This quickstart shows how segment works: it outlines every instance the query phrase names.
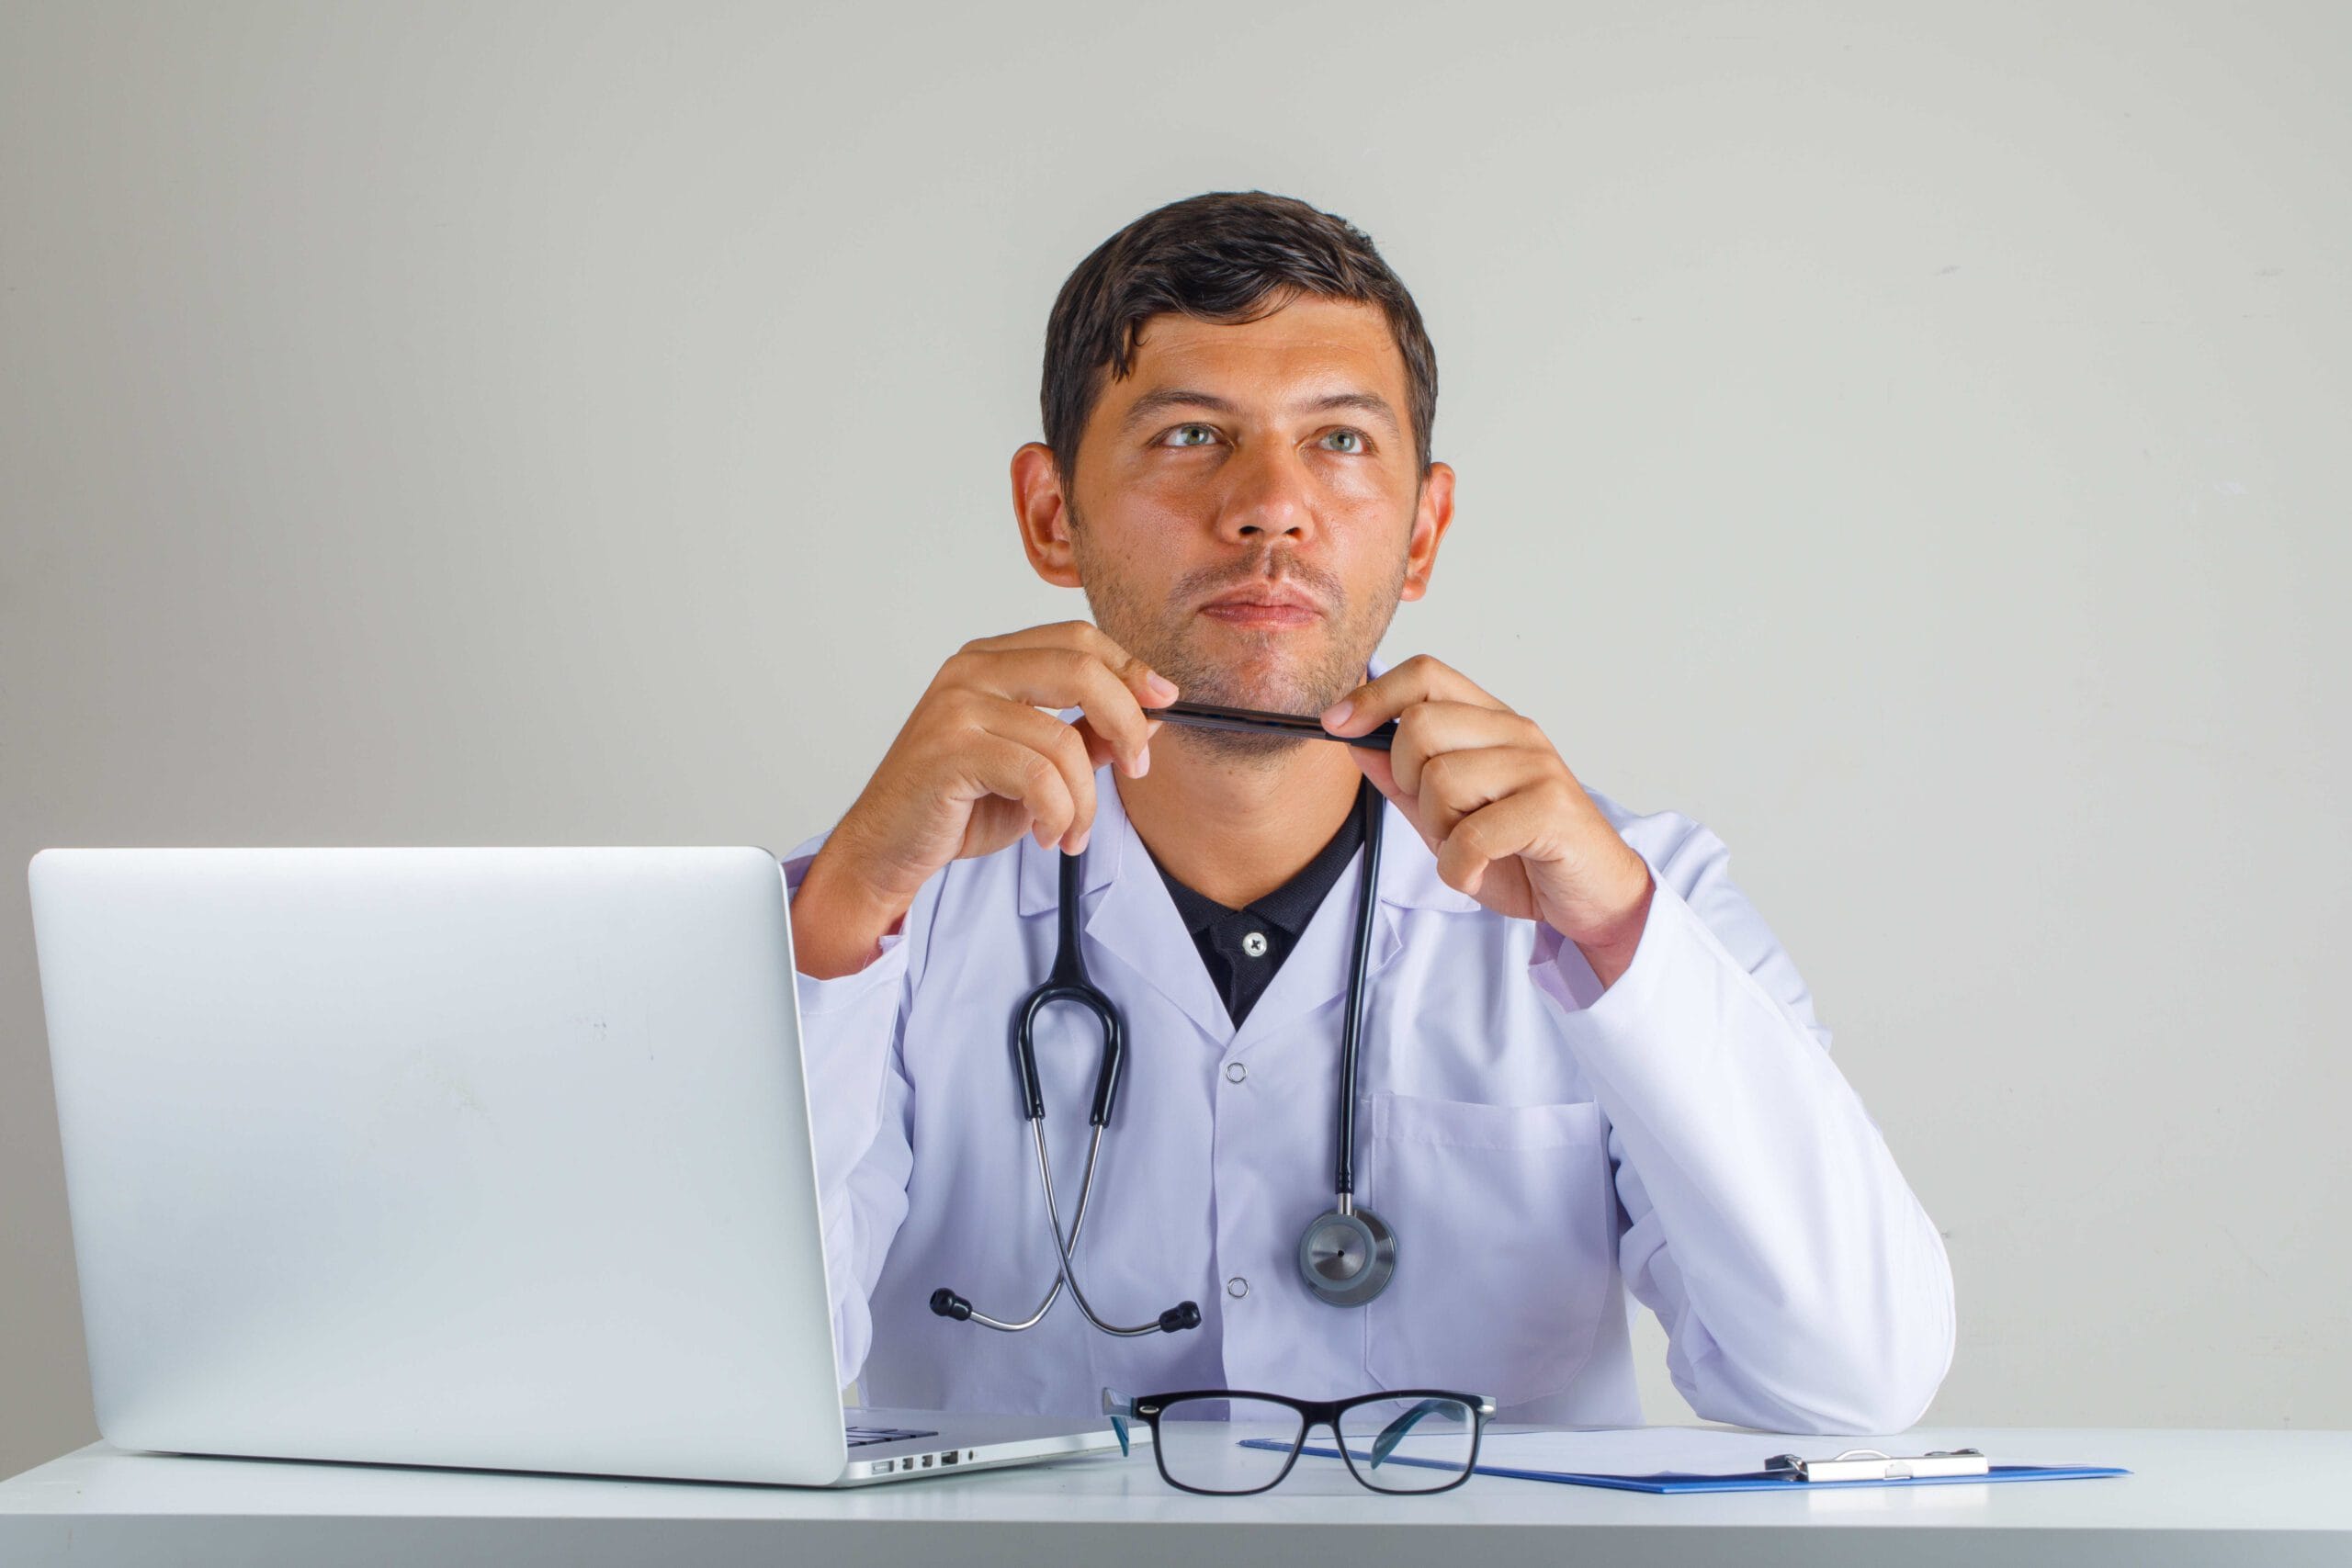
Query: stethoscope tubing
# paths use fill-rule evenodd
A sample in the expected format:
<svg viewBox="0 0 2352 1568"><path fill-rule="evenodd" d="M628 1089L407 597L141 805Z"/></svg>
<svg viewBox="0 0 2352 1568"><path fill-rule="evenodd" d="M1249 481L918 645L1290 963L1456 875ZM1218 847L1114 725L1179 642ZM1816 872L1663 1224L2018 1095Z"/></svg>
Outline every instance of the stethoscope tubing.
<svg viewBox="0 0 2352 1568"><path fill-rule="evenodd" d="M1080 1201L1074 1213L1068 1243L1062 1243L1057 1219L1053 1213L1054 1201L1043 1135L1043 1120L1032 1122L1041 1178L1046 1194L1049 1221L1054 1223L1057 1252L1064 1261L1046 1296L1029 1316L1018 1322L1002 1321L975 1310L968 1320L1001 1332L1019 1332L1033 1327L1041 1321L1057 1299L1069 1278L1067 1259L1077 1245L1091 1201L1091 1189L1103 1131L1100 1124L1092 1128Z"/></svg>
<svg viewBox="0 0 2352 1568"><path fill-rule="evenodd" d="M1334 1190L1345 1213L1353 1190L1356 1091L1363 1007L1377 891L1382 843L1380 797L1367 783L1363 786L1364 824L1362 844L1363 861L1347 1006L1342 1030Z"/></svg>
<svg viewBox="0 0 2352 1568"><path fill-rule="evenodd" d="M1170 1327L1167 1314L1159 1320L1137 1325L1117 1325L1104 1321L1091 1305L1079 1283L1070 1252L1075 1241L1075 1224L1070 1238L1065 1239L1061 1231L1047 1158L1043 1120L1031 1123L1046 1204L1047 1216L1061 1264L1060 1282L1067 1281L1075 1303L1094 1328L1116 1337L1136 1337L1167 1331ZM1091 1176L1103 1129L1099 1123L1091 1131L1086 1177L1081 1186L1091 1186ZM1192 1308L1191 1322L1183 1326L1197 1326L1198 1308L1189 1302L1172 1311L1182 1316L1184 1307Z"/></svg>
<svg viewBox="0 0 2352 1568"><path fill-rule="evenodd" d="M1002 1332L1020 1332L1040 1324L1066 1285L1083 1315L1097 1329L1122 1338L1196 1327L1203 1321L1197 1304L1188 1299L1148 1324L1109 1324L1091 1306L1079 1280L1073 1257L1090 1205L1102 1138L1114 1107L1124 1057L1123 1021L1116 1005L1087 978L1080 927L1081 855L1064 853L1057 866L1057 951L1047 979L1026 997L1016 1012L1012 1042L1023 1116L1029 1122L1047 1222L1060 1268L1051 1287L1028 1318L1013 1321L981 1313L944 1286L932 1295L933 1312ZM1356 1091L1363 1012L1381 855L1382 799L1367 778L1360 785L1357 808L1363 817L1362 859L1346 1014L1342 1025L1334 1182L1336 1208L1312 1224L1301 1241L1300 1266L1309 1288L1333 1305L1358 1305L1381 1292L1395 1264L1394 1235L1377 1216L1352 1204ZM1045 1105L1035 1061L1034 1021L1046 1006L1074 1002L1094 1014L1103 1032L1102 1060L1090 1116L1091 1132L1079 1202L1067 1234L1060 1222L1044 1125ZM1340 1280L1321 1278L1309 1261L1313 1247L1332 1225L1352 1229L1370 1242L1366 1267ZM1251 720L1287 717L1230 710Z"/></svg>

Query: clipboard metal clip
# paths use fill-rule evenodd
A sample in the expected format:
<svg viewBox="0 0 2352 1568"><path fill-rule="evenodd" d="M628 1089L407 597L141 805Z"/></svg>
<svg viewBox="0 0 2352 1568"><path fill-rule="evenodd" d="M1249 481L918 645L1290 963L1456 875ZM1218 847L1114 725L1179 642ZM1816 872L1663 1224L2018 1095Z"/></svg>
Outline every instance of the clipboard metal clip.
<svg viewBox="0 0 2352 1568"><path fill-rule="evenodd" d="M1966 1448L1951 1450L1934 1450L1921 1456L1899 1457L1867 1449L1848 1450L1826 1460L1807 1460L1792 1452L1769 1457L1764 1466L1766 1473L1802 1482L1878 1481L1988 1473L1989 1464L1980 1450Z"/></svg>

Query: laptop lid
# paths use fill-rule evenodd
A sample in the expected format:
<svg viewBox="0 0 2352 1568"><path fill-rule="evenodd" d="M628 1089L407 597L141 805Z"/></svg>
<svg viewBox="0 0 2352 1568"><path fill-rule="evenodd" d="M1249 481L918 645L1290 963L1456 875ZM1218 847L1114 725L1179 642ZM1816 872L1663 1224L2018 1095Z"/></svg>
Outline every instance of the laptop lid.
<svg viewBox="0 0 2352 1568"><path fill-rule="evenodd" d="M757 848L48 849L32 859L29 879L97 1421L109 1442L142 1450L808 1483L836 1479L846 1459L781 869Z"/></svg>

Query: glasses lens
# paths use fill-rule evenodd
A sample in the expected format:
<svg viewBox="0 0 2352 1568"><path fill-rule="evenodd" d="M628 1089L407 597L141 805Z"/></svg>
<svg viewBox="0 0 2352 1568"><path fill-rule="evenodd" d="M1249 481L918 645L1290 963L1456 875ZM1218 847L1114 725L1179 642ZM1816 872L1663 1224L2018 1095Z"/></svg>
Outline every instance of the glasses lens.
<svg viewBox="0 0 2352 1568"><path fill-rule="evenodd" d="M1167 1478L1180 1485L1212 1492L1238 1493L1260 1490L1275 1483L1288 1464L1301 1430L1300 1414L1288 1406L1261 1400L1216 1397L1169 1401L1158 1426L1158 1459Z"/></svg>
<svg viewBox="0 0 2352 1568"><path fill-rule="evenodd" d="M1477 1429L1475 1410L1464 1402L1447 1397L1405 1395L1357 1404L1342 1412L1339 1423L1344 1447L1356 1475L1374 1489L1394 1492L1432 1491L1453 1484L1470 1471Z"/></svg>

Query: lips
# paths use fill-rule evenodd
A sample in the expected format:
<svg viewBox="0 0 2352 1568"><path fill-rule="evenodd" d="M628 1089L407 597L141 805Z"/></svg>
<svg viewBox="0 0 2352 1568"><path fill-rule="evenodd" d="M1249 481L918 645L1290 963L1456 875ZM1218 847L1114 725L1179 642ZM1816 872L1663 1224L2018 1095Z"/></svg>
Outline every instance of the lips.
<svg viewBox="0 0 2352 1568"><path fill-rule="evenodd" d="M1316 603L1295 588L1230 588L1201 606L1206 611L1295 611L1307 616L1318 616L1323 612Z"/></svg>
<svg viewBox="0 0 2352 1568"><path fill-rule="evenodd" d="M1303 626L1320 618L1320 609L1311 599L1293 589L1270 586L1254 586L1227 591L1204 604L1200 613L1233 625L1272 627Z"/></svg>

